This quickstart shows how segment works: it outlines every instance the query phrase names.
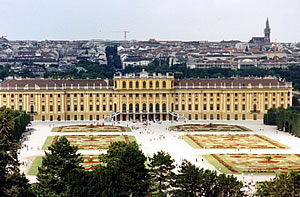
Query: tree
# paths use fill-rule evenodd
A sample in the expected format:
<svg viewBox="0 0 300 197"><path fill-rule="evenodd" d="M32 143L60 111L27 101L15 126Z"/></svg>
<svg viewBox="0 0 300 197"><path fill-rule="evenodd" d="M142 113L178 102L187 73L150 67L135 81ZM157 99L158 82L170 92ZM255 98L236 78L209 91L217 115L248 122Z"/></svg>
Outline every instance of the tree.
<svg viewBox="0 0 300 197"><path fill-rule="evenodd" d="M239 197L244 195L242 191L241 190L243 186L242 182L238 181L237 178L232 175L226 176L228 175L223 174L219 174L221 175L217 176L215 188L215 192L214 196L219 197Z"/></svg>
<svg viewBox="0 0 300 197"><path fill-rule="evenodd" d="M175 179L173 186L175 188L173 192L175 197L176 196L201 196L203 188L202 182L203 178L203 169L200 169L193 165L189 162L185 160L184 160L181 165L178 174L176 174Z"/></svg>
<svg viewBox="0 0 300 197"><path fill-rule="evenodd" d="M110 146L106 155L100 155L99 159L109 167L110 167L118 173L120 177L120 183L118 186L120 189L120 196L144 196L148 193L149 183L149 178L148 171L145 166L146 158L135 142L132 142L128 144L124 142L113 142Z"/></svg>
<svg viewBox="0 0 300 197"><path fill-rule="evenodd" d="M68 190L67 183L66 185L68 175L72 170L77 169L83 169L83 167L79 165L84 161L77 152L78 148L79 147L71 146L69 141L63 136L58 139L53 145L49 147L49 152L45 152L45 156L42 161L42 165L39 169L39 173L37 176L38 183L36 189L36 194L44 196L61 196L66 194Z"/></svg>
<svg viewBox="0 0 300 197"><path fill-rule="evenodd" d="M276 176L276 177L270 181L266 181L259 185L257 192L257 196L262 197L273 197L271 196L283 197L287 196L292 197L299 197L300 195L300 173L298 172L293 172L289 173L277 175Z"/></svg>
<svg viewBox="0 0 300 197"><path fill-rule="evenodd" d="M27 179L25 177L23 173L21 176L19 169L19 163L18 158L17 151L19 147L15 138L12 134L14 125L13 119L10 114L10 109L5 109L0 115L0 197L13 196L19 197L24 196L32 196L31 188L29 184Z"/></svg>
<svg viewBox="0 0 300 197"><path fill-rule="evenodd" d="M166 196L169 188L175 174L171 171L175 168L175 165L173 165L174 161L169 154L163 151L157 152L159 153L154 154L150 161L149 168L150 166L150 173L152 184L156 186L157 184L158 196Z"/></svg>

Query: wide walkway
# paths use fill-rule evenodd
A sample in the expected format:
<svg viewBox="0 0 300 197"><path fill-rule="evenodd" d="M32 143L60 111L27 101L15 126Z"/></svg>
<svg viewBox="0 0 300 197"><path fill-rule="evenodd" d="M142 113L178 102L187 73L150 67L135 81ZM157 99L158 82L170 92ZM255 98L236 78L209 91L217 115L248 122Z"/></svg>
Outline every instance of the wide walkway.
<svg viewBox="0 0 300 197"><path fill-rule="evenodd" d="M205 160L201 155L216 153L237 153L237 149L194 149L179 137L186 134L185 132L175 132L167 130L169 126L179 124L184 124L184 122L173 122L167 121L159 123L150 122L150 125L145 126L141 123L134 123L126 121L124 122L116 123L116 125L140 127L138 129L125 133L128 135L133 135L136 137L137 141L145 155L150 156L158 151L163 150L167 152L175 159L175 163L179 165L185 159L198 166L207 169L216 169ZM77 135L80 133L57 133L51 132L51 129L58 126L87 124L102 124L102 121L63 121L57 122L33 122L32 126L33 130L25 136L26 139L23 143L23 147L20 151L19 159L22 164L20 168L26 174L36 156L44 155L44 151L40 149L48 136L61 135ZM238 153L276 154L300 154L300 138L296 138L285 132L276 132L276 127L263 125L262 121L189 121L186 123L198 123L203 124L212 123L221 124L219 123L231 124L235 124L247 127L253 130L252 134L259 134L264 135L285 145L290 147L290 149L275 150L269 149L252 149L251 152L247 149L241 149ZM269 175L235 175L241 180L248 182L254 182L258 181L267 180L275 176ZM199 133L204 134L238 134L242 132L193 132L193 134ZM79 152L83 154L98 154L103 153L106 151L90 150L80 150ZM84 133L88 135L110 135L115 134L120 135L123 133L94 133ZM36 176L27 176L30 180L30 182L36 182ZM113 122L105 122L106 125L111 125Z"/></svg>

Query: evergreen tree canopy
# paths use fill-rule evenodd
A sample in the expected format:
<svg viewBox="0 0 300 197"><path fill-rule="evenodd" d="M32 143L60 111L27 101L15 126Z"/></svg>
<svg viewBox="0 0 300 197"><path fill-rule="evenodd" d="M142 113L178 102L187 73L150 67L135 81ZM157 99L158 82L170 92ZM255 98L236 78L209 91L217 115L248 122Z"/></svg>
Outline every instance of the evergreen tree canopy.
<svg viewBox="0 0 300 197"><path fill-rule="evenodd" d="M84 169L80 164L83 160L80 155L76 153L79 147L71 146L69 141L63 136L58 139L53 145L49 147L49 152L45 152L45 156L42 161L42 165L39 169L39 173L37 177L38 182L36 190L38 195L49 196L58 196L65 195L68 189L66 184L68 175L72 170L77 169Z"/></svg>

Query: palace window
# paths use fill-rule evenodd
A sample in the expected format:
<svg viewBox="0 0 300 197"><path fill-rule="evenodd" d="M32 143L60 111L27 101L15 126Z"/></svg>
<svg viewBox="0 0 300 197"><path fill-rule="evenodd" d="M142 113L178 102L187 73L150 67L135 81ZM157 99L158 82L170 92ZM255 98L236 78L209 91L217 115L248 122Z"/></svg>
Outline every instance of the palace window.
<svg viewBox="0 0 300 197"><path fill-rule="evenodd" d="M139 112L139 105L140 104L136 103L135 110L137 112Z"/></svg>
<svg viewBox="0 0 300 197"><path fill-rule="evenodd" d="M166 112L166 104L164 102L162 105L162 111L165 112Z"/></svg>
<svg viewBox="0 0 300 197"><path fill-rule="evenodd" d="M161 111L159 109L159 103L156 103L156 112L157 112Z"/></svg>
<svg viewBox="0 0 300 197"><path fill-rule="evenodd" d="M146 103L143 103L142 107L144 112L146 111Z"/></svg>
<svg viewBox="0 0 300 197"><path fill-rule="evenodd" d="M132 81L130 81L129 84L129 88L132 88L133 86Z"/></svg>
<svg viewBox="0 0 300 197"><path fill-rule="evenodd" d="M153 112L153 104L151 102L149 105L149 111L152 112Z"/></svg>
<svg viewBox="0 0 300 197"><path fill-rule="evenodd" d="M147 82L143 81L143 88L146 88L146 83Z"/></svg>
<svg viewBox="0 0 300 197"><path fill-rule="evenodd" d="M151 80L149 83L149 87L152 88L153 86L153 84Z"/></svg>
<svg viewBox="0 0 300 197"><path fill-rule="evenodd" d="M163 88L166 88L166 83L167 82L163 81Z"/></svg>
<svg viewBox="0 0 300 197"><path fill-rule="evenodd" d="M122 86L124 88L126 88L126 83L127 82L123 81Z"/></svg>
<svg viewBox="0 0 300 197"><path fill-rule="evenodd" d="M156 81L156 88L159 88L159 81Z"/></svg>
<svg viewBox="0 0 300 197"><path fill-rule="evenodd" d="M140 82L136 81L136 88L139 88L139 83Z"/></svg>

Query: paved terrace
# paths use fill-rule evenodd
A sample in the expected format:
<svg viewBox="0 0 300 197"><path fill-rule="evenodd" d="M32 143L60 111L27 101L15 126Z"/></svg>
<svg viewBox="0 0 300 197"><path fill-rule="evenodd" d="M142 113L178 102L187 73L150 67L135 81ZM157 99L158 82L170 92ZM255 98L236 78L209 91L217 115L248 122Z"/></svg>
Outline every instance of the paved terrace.
<svg viewBox="0 0 300 197"><path fill-rule="evenodd" d="M207 169L217 170L201 156L205 154L232 153L272 154L300 154L300 138L297 138L285 132L276 132L276 127L263 125L262 121L208 121L188 121L185 123L196 123L205 124L209 123L220 124L234 124L244 126L253 130L253 132L246 132L251 134L259 134L264 135L285 145L290 147L290 149L278 149L274 150L270 149L239 149L194 149L179 137L188 133L186 132L177 132L169 131L168 127L172 125L183 124L185 122L175 122L165 121L160 124L151 122L149 126L143 128L142 123L134 123L127 121L116 123L116 125L127 126L139 126L139 129L124 133L127 135L132 135L136 137L137 141L145 155L149 156L161 150L168 152L175 160L175 164L181 164L182 160L186 159L197 166ZM48 136L61 135L78 135L84 133L73 132L57 133L51 132L52 127L71 125L88 124L102 124L102 121L55 121L51 122L33 122L32 126L34 130L27 134L23 143L23 145L28 145L20 150L19 161L25 163L19 168L26 174L36 156L40 156L44 155L44 151L40 149ZM273 175L235 175L238 179L253 182L267 180L274 177ZM245 132L189 132L192 134L241 134ZM105 150L78 150L82 154L96 154L105 153ZM121 131L117 133L109 132L101 133L91 132L93 133L86 132L85 135L122 135ZM31 182L36 182L36 176L27 176ZM112 124L112 122L105 122L105 124Z"/></svg>

